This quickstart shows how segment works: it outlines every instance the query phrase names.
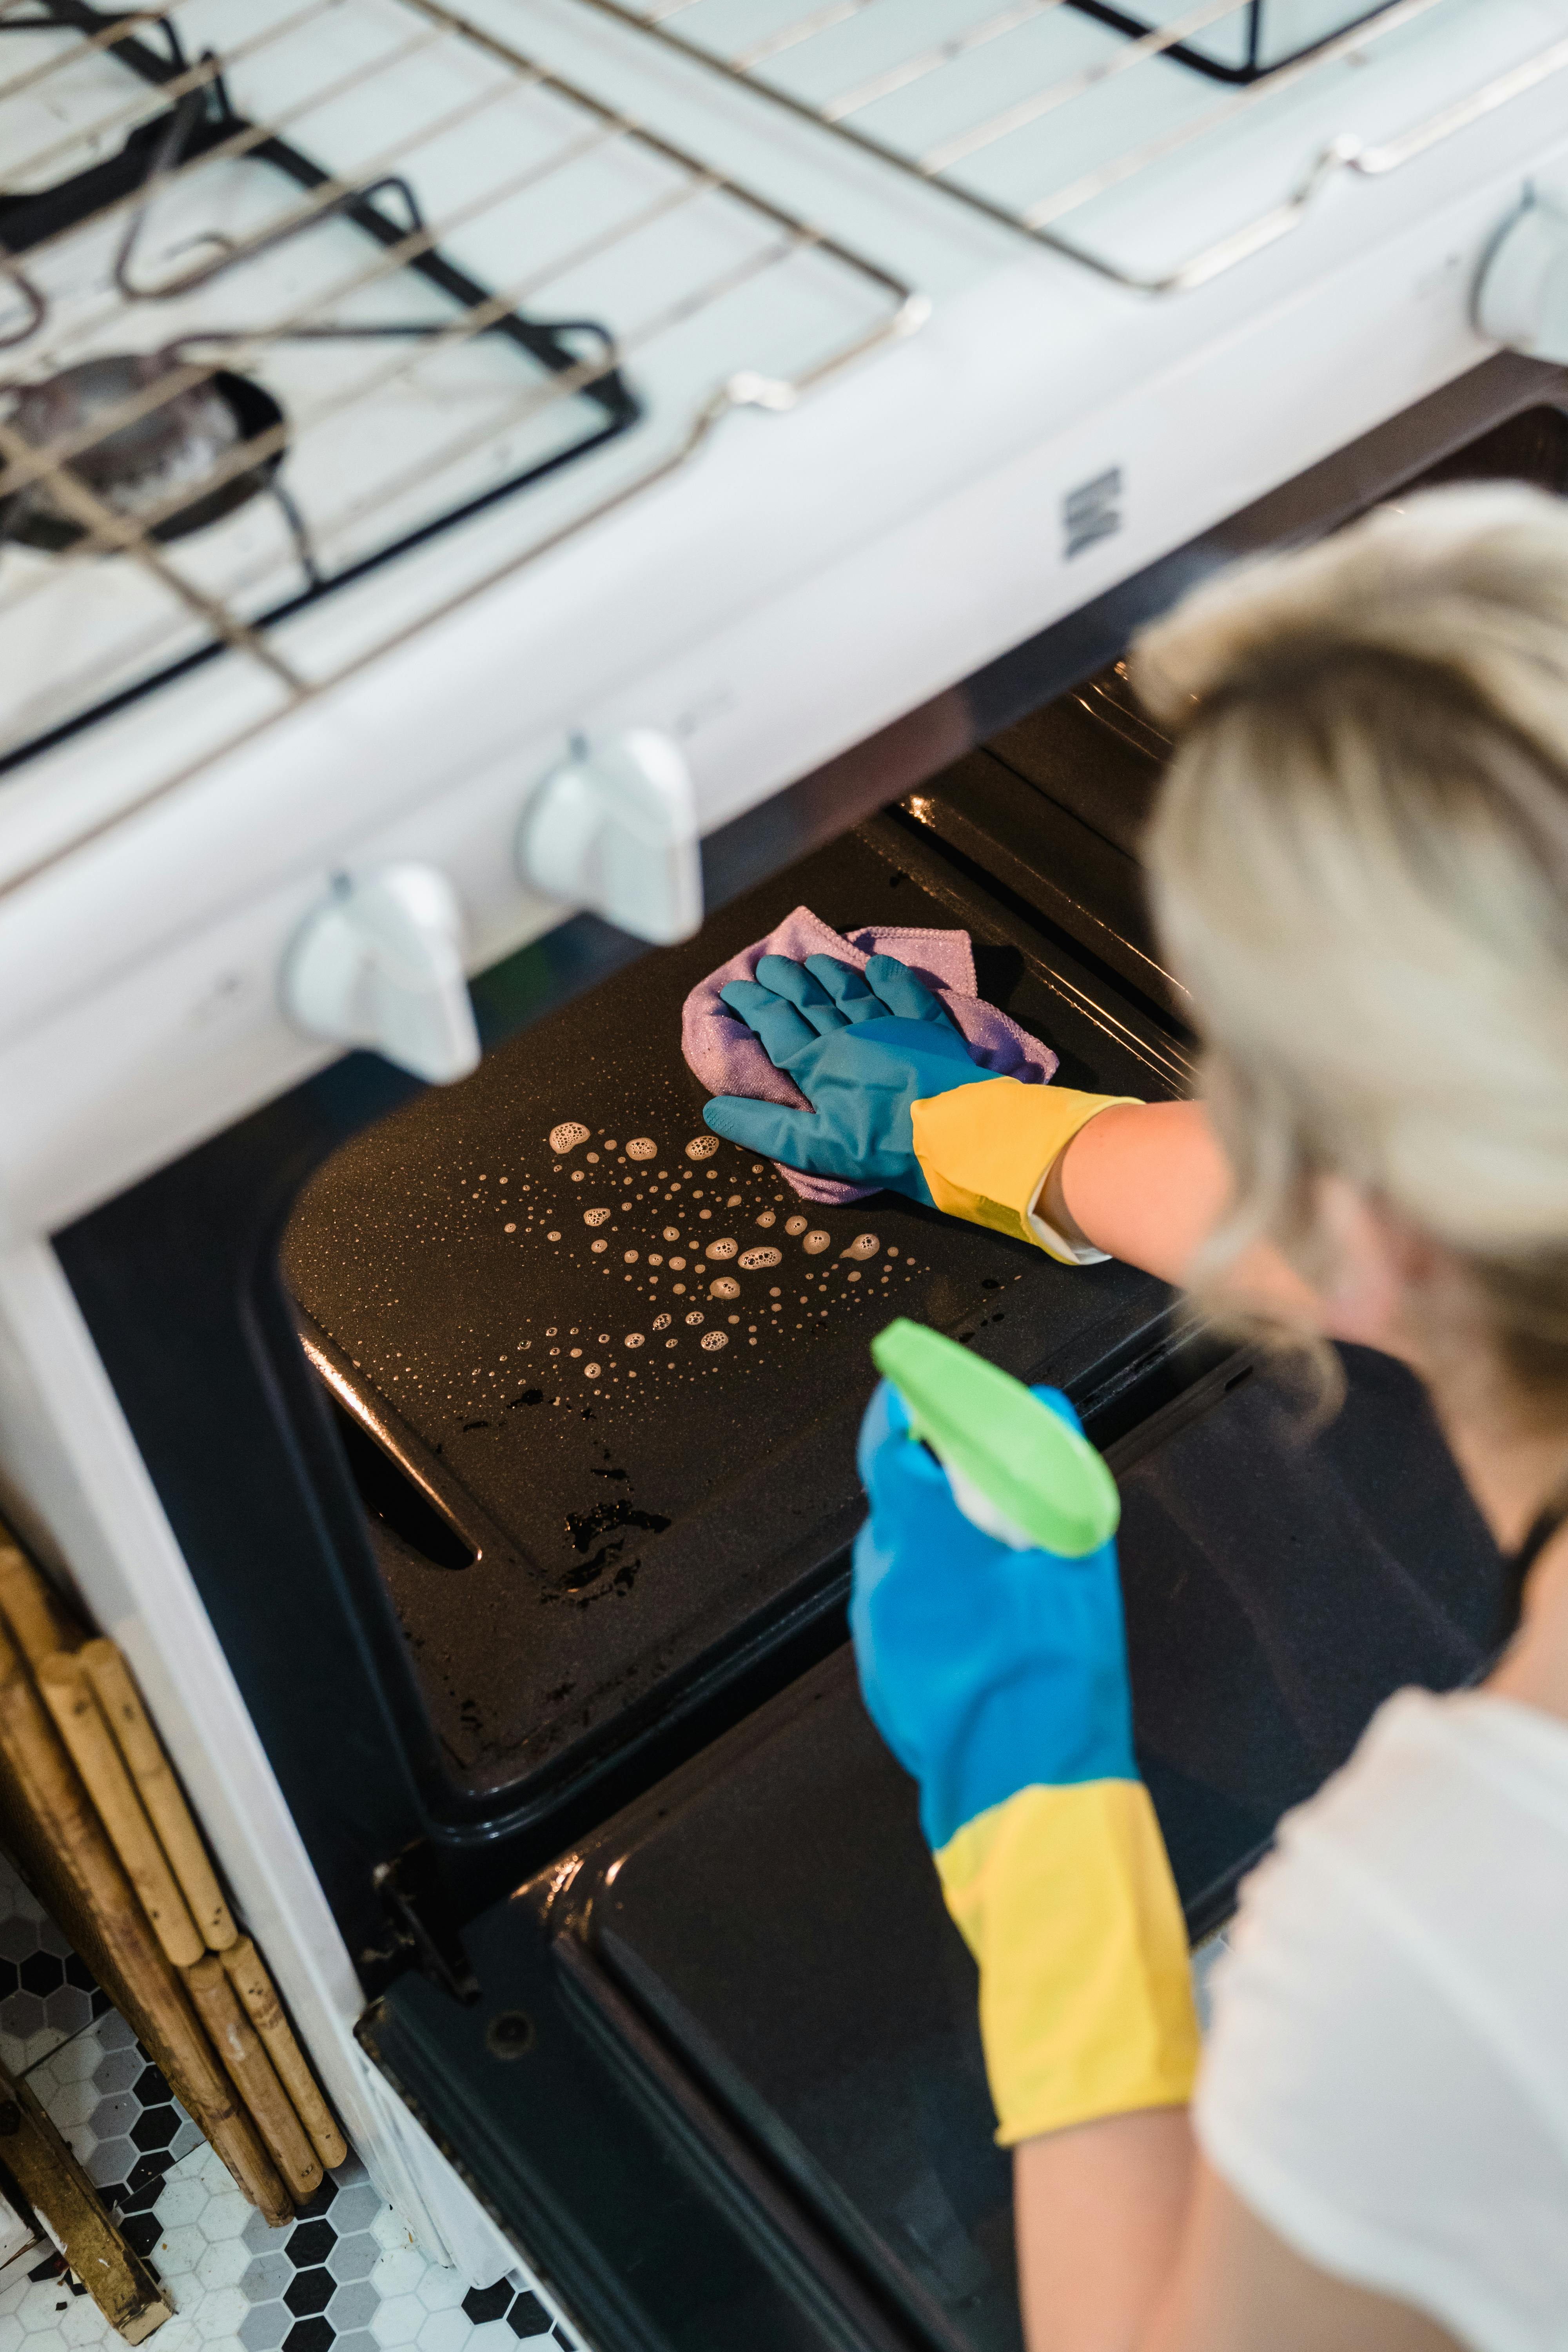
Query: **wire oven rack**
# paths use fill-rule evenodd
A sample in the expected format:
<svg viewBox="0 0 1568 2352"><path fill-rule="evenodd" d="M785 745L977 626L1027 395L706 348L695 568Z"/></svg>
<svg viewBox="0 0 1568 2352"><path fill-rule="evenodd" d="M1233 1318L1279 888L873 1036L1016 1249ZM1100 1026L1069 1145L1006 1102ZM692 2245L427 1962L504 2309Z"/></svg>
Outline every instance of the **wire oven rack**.
<svg viewBox="0 0 1568 2352"><path fill-rule="evenodd" d="M1341 135L1321 145L1289 195L1164 267L1149 272L1123 265L1072 231L1070 224L1100 199L1149 184L1147 176L1249 123L1264 108L1352 56L1359 57L1452 0L1313 0L1317 17L1339 28L1268 68L1258 66L1258 0L1195 0L1195 5L1124 10L1099 0L580 0L735 79L758 87L795 111L1128 289L1163 296L1195 289L1277 241L1299 226L1326 182L1340 172L1381 178L1568 65L1568 40L1560 40L1384 144ZM1226 71L1208 45L1234 26L1237 66ZM1215 99L1213 77L1244 85Z"/></svg>
<svg viewBox="0 0 1568 2352"><path fill-rule="evenodd" d="M840 368L920 325L930 306L910 284L438 0L180 0L114 12L81 0L0 0L0 769L228 650L248 668L244 722L190 762L195 768L681 467L734 410L783 411ZM478 577L448 564L433 604L405 586L324 638L325 600L413 546L526 489L531 528L485 545ZM598 468L569 497L563 472L593 454ZM570 313L551 322L533 314L542 299Z"/></svg>

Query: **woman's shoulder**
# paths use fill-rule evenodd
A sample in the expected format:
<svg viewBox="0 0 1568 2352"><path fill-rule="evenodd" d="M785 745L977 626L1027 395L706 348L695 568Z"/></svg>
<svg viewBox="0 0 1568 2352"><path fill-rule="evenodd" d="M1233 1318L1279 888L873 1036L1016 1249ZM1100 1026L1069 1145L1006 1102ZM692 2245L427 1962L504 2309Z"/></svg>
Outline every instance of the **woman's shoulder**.
<svg viewBox="0 0 1568 2352"><path fill-rule="evenodd" d="M1548 2342L1520 2316L1568 2308L1568 2246L1558 2219L1568 2199L1568 2003L1563 1999L1561 1958L1568 1935L1568 1724L1483 1692L1436 1697L1411 1691L1384 1707L1347 1766L1282 1824L1275 1851L1247 1884L1227 1954L1213 1976L1214 2021L1194 2116L1208 2158L1255 2212L1319 2266L1428 2310L1464 2340L1490 2347Z"/></svg>

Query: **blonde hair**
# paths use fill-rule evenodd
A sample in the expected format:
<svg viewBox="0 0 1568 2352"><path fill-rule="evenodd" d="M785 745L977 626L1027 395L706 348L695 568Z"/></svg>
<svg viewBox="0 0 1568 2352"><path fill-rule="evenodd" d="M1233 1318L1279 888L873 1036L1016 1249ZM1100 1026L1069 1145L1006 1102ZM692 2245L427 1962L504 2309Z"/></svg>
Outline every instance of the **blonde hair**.
<svg viewBox="0 0 1568 2352"><path fill-rule="evenodd" d="M1246 567L1197 591L1135 646L1132 676L1144 702L1180 739L1149 841L1156 915L1173 961L1193 992L1207 1037L1206 1091L1237 1178L1231 1213L1210 1254L1210 1268L1267 1234L1309 1275L1321 1270L1314 1178L1339 1172L1460 1262L1511 1382L1543 1403L1568 1393L1568 509L1521 487L1433 490L1376 513L1320 546Z"/></svg>

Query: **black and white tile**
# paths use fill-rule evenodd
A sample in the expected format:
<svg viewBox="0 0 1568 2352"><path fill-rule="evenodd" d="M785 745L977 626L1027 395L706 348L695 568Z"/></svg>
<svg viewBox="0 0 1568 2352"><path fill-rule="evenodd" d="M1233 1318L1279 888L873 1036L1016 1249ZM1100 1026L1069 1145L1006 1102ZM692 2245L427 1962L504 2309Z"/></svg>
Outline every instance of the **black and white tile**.
<svg viewBox="0 0 1568 2352"><path fill-rule="evenodd" d="M273 2230L250 2207L116 2011L110 2008L67 1943L0 1857L0 2060L27 2081L137 2248L157 2273L175 2311L154 2338L159 2352L512 2352L582 2348L519 2276L479 2290L428 2258L353 2158L324 2183L310 2209L285 2230ZM58 2254L36 2245L0 2270L0 2352L75 2352L120 2343Z"/></svg>

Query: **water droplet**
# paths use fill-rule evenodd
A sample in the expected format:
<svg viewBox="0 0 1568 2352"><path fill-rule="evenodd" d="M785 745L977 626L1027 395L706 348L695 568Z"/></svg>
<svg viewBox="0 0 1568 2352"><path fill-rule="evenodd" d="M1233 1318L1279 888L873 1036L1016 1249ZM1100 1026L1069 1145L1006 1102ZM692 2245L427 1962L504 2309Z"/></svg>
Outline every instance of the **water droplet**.
<svg viewBox="0 0 1568 2352"><path fill-rule="evenodd" d="M559 1243L563 1237L559 1231L552 1230L547 1233L546 1239L552 1243Z"/></svg>
<svg viewBox="0 0 1568 2352"><path fill-rule="evenodd" d="M612 1213L609 1208L601 1206L589 1209L584 1213L584 1223L591 1228L600 1226L608 1220Z"/></svg>
<svg viewBox="0 0 1568 2352"><path fill-rule="evenodd" d="M584 1170L578 1170L572 1171L571 1181L577 1182L584 1181L585 1173Z"/></svg>
<svg viewBox="0 0 1568 2352"><path fill-rule="evenodd" d="M704 1351L716 1352L728 1345L728 1337L726 1333L717 1330L711 1330L704 1333L700 1344Z"/></svg>
<svg viewBox="0 0 1568 2352"><path fill-rule="evenodd" d="M515 1233L517 1229L515 1222L509 1222L503 1226L503 1231L508 1234Z"/></svg>
<svg viewBox="0 0 1568 2352"><path fill-rule="evenodd" d="M706 1319L701 1310L693 1310L687 1313L685 1320L688 1325L695 1327L702 1325Z"/></svg>
<svg viewBox="0 0 1568 2352"><path fill-rule="evenodd" d="M719 1149L720 1139L710 1132L692 1138L684 1147L686 1157L694 1161L703 1161L713 1156Z"/></svg>
<svg viewBox="0 0 1568 2352"><path fill-rule="evenodd" d="M559 1124L551 1130L548 1139L552 1151L557 1154L565 1154L588 1139L590 1130L580 1123L569 1121Z"/></svg>
<svg viewBox="0 0 1568 2352"><path fill-rule="evenodd" d="M598 1362L588 1362L584 1366L584 1375L587 1379L596 1380L601 1377L602 1368Z"/></svg>
<svg viewBox="0 0 1568 2352"><path fill-rule="evenodd" d="M733 1238L722 1237L714 1240L706 1246L705 1255L708 1259L718 1261L727 1260L736 1255L739 1244Z"/></svg>
<svg viewBox="0 0 1568 2352"><path fill-rule="evenodd" d="M668 1262L672 1271L684 1271L687 1264L686 1257L679 1255L672 1255Z"/></svg>
<svg viewBox="0 0 1568 2352"><path fill-rule="evenodd" d="M772 1227L776 1222L776 1213L770 1209L761 1213L754 1221L758 1227L766 1229Z"/></svg>
<svg viewBox="0 0 1568 2352"><path fill-rule="evenodd" d="M640 1332L632 1332L626 1335L623 1341L624 1348L634 1349L645 1345L645 1335Z"/></svg>
<svg viewBox="0 0 1568 2352"><path fill-rule="evenodd" d="M636 1249L628 1249L623 1253L624 1263L629 1265L637 1262L639 1254Z"/></svg>
<svg viewBox="0 0 1568 2352"><path fill-rule="evenodd" d="M742 1253L738 1262L742 1269L747 1271L763 1270L780 1265L783 1253L776 1247L764 1245L750 1248Z"/></svg>
<svg viewBox="0 0 1568 2352"><path fill-rule="evenodd" d="M662 1239L668 1243L674 1243L679 1240L679 1230L672 1226L666 1226L662 1231Z"/></svg>
<svg viewBox="0 0 1568 2352"><path fill-rule="evenodd" d="M864 1233L856 1236L849 1245L840 1253L841 1258L848 1258L864 1263L876 1255L880 1246L879 1236L871 1233Z"/></svg>
<svg viewBox="0 0 1568 2352"><path fill-rule="evenodd" d="M590 1245L592 1254L602 1254L607 1252L609 1243L601 1237L592 1242Z"/></svg>
<svg viewBox="0 0 1568 2352"><path fill-rule="evenodd" d="M805 1233L803 1246L806 1253L813 1255L821 1254L831 1246L832 1237L828 1232L818 1229Z"/></svg>
<svg viewBox="0 0 1568 2352"><path fill-rule="evenodd" d="M638 1137L629 1139L626 1147L626 1157L637 1160L647 1160L657 1157L658 1146L655 1140L647 1137ZM608 1145L607 1149L615 1149L615 1145Z"/></svg>
<svg viewBox="0 0 1568 2352"><path fill-rule="evenodd" d="M709 1295L711 1299L731 1299L740 1297L740 1285L732 1276L720 1276L710 1285Z"/></svg>
<svg viewBox="0 0 1568 2352"><path fill-rule="evenodd" d="M739 1193L728 1197L725 1205L730 1208L737 1208L742 1206L742 1198Z"/></svg>
<svg viewBox="0 0 1568 2352"><path fill-rule="evenodd" d="M809 1221L805 1216L797 1214L790 1217L786 1222L784 1230L787 1234L793 1237L799 1235L806 1231Z"/></svg>
<svg viewBox="0 0 1568 2352"><path fill-rule="evenodd" d="M662 1313L654 1318L652 1325L653 1330L657 1332L668 1329L673 1318L668 1313Z"/></svg>

